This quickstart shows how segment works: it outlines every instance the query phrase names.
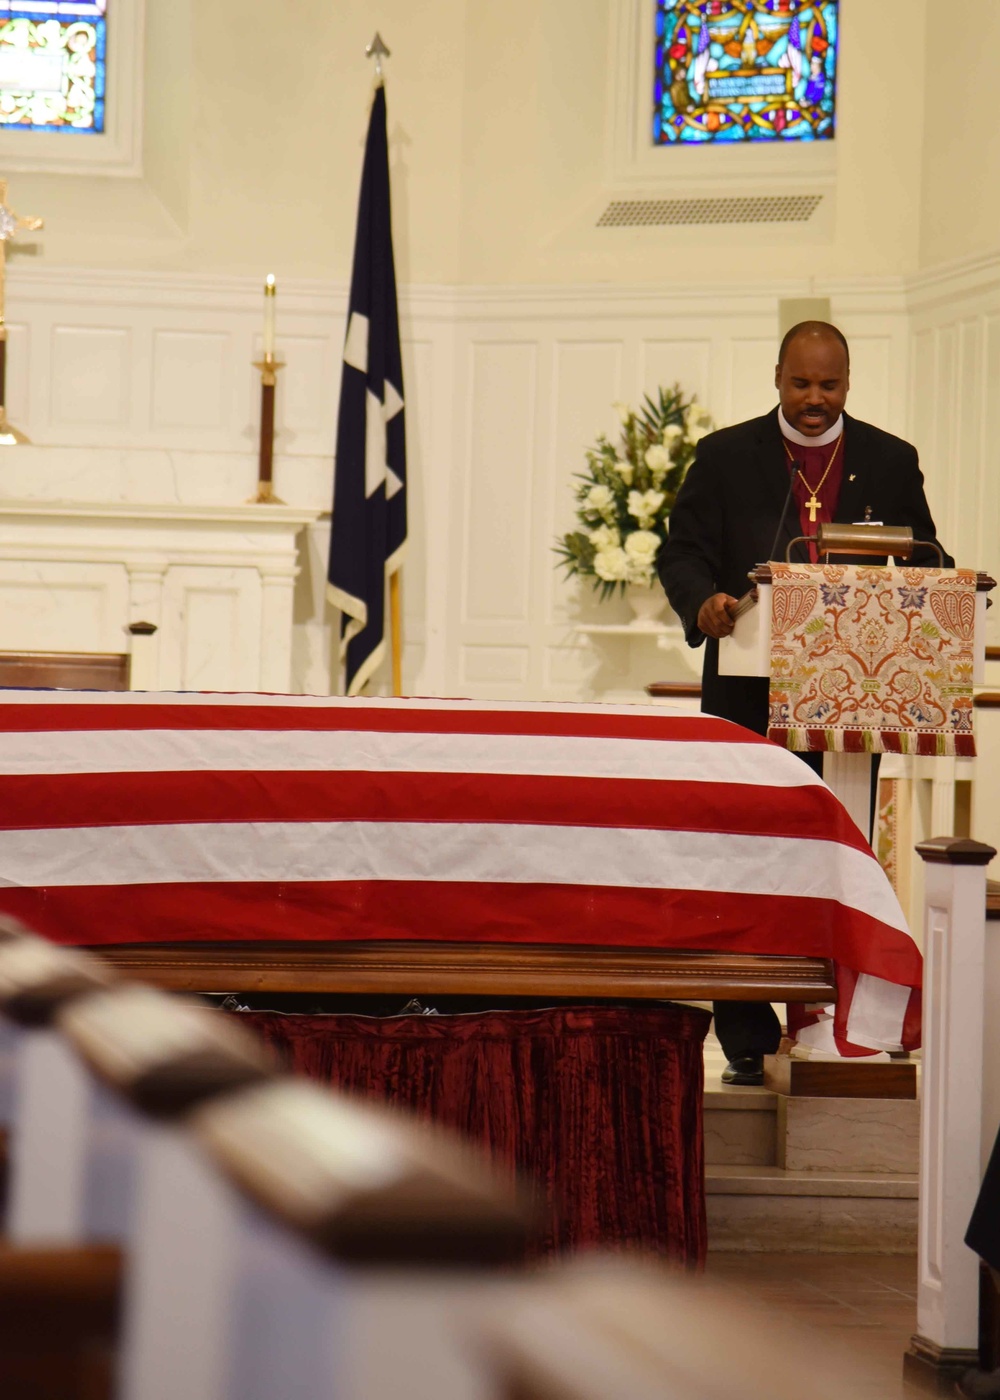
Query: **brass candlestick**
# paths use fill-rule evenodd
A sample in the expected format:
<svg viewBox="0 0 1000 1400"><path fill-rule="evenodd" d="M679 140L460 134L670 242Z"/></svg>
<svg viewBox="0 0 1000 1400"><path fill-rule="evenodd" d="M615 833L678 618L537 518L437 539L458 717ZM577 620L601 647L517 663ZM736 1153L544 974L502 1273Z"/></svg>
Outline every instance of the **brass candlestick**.
<svg viewBox="0 0 1000 1400"><path fill-rule="evenodd" d="M273 452L275 401L277 370L284 366L276 357L275 349L276 295L276 280L273 273L267 276L264 286L264 316L263 359L252 363L261 374L261 400L258 479L256 495L251 499L251 503L283 503L273 493Z"/></svg>
<svg viewBox="0 0 1000 1400"><path fill-rule="evenodd" d="M275 401L277 371L284 366L284 362L277 360L273 352L265 352L264 359L252 363L261 373L261 392L259 458L257 492L250 502L284 504L273 492L273 456Z"/></svg>

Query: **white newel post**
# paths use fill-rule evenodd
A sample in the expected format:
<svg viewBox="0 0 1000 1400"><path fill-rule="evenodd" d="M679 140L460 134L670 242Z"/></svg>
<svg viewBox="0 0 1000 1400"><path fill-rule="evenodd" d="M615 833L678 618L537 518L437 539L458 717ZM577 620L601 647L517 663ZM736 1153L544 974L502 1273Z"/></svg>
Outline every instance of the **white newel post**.
<svg viewBox="0 0 1000 1400"><path fill-rule="evenodd" d="M903 1363L906 1374L925 1384L942 1385L978 1360L978 1258L963 1242L980 1184L986 900L986 866L997 852L985 844L961 838L936 837L916 847L925 863L925 968L923 1002L923 1062L919 1212L917 1329Z"/></svg>

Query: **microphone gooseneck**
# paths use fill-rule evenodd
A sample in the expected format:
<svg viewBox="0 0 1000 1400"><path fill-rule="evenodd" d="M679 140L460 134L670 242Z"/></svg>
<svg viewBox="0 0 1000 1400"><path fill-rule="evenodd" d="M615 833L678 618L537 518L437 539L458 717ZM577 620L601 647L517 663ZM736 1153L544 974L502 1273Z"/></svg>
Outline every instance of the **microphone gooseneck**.
<svg viewBox="0 0 1000 1400"><path fill-rule="evenodd" d="M801 463L796 460L791 460L789 467L789 485L784 504L769 555L767 560L773 560L785 523L793 492L796 473L801 467Z"/></svg>

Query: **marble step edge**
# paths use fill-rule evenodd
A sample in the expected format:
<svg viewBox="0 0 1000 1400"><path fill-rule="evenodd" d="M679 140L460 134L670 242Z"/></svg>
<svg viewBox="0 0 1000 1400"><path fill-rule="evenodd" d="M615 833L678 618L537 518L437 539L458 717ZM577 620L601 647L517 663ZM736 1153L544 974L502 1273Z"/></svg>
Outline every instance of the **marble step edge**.
<svg viewBox="0 0 1000 1400"><path fill-rule="evenodd" d="M914 1173L876 1173L785 1170L775 1166L706 1165L706 1195L839 1197L916 1199L918 1195L918 1176Z"/></svg>
<svg viewBox="0 0 1000 1400"><path fill-rule="evenodd" d="M786 1104L790 1099L766 1088L729 1086L708 1082L703 1093L703 1112L740 1112L777 1113L779 1099L784 1098ZM837 1103L867 1105L878 1103L890 1105L919 1102L919 1100L891 1098L861 1098L852 1096L834 1097L820 1095L816 1096L796 1096L793 1101L797 1104L806 1103L829 1105Z"/></svg>
<svg viewBox="0 0 1000 1400"><path fill-rule="evenodd" d="M764 1088L731 1086L716 1084L706 1083L703 1098L703 1111L734 1111L776 1113L778 1096L775 1092Z"/></svg>

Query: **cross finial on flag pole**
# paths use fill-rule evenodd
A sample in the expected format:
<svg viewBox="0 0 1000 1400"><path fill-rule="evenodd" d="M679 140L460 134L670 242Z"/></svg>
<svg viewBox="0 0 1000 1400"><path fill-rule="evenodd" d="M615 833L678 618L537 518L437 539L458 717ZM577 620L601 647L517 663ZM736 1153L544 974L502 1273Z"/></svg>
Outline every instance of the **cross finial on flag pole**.
<svg viewBox="0 0 1000 1400"><path fill-rule="evenodd" d="M381 86L383 79L382 58L392 56L377 30L373 39L366 48L366 56L375 58L376 83Z"/></svg>

